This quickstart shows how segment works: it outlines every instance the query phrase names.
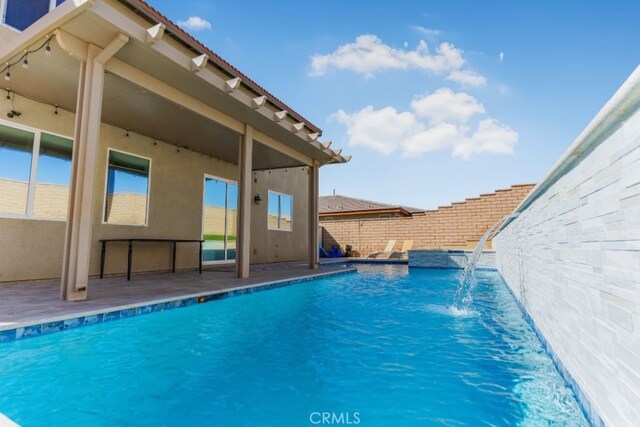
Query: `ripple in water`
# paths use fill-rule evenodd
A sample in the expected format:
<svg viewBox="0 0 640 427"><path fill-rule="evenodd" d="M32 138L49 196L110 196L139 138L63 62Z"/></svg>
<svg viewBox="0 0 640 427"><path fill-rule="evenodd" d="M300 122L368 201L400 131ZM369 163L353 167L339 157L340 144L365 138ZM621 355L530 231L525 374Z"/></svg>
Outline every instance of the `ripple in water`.
<svg viewBox="0 0 640 427"><path fill-rule="evenodd" d="M477 313L469 308L458 308L452 305L448 306L432 304L426 304L423 309L427 312L448 316L455 317L468 317L477 315Z"/></svg>
<svg viewBox="0 0 640 427"><path fill-rule="evenodd" d="M404 267L367 268L362 273L320 280L263 292L7 343L0 343L0 411L24 426L173 425L272 426L309 425L310 412L359 413L362 426L464 425L516 426L531 425L587 426L578 406L509 293L495 272L478 272L478 285L468 311L449 306L456 288L457 270L429 270L409 271Z"/></svg>

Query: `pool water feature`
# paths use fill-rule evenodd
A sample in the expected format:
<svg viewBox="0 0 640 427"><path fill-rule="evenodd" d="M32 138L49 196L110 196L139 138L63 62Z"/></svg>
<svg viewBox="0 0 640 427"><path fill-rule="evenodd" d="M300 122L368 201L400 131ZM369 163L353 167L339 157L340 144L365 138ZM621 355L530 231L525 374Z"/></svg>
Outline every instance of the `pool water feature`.
<svg viewBox="0 0 640 427"><path fill-rule="evenodd" d="M465 314L449 310L456 287L459 270L408 269L402 266L359 266L359 273L307 282L293 286L32 338L0 344L0 411L22 425L227 425L312 425L323 412L367 426L398 426L424 424L513 426L564 425L579 426L587 424L575 400L496 272L478 271L475 298Z"/></svg>
<svg viewBox="0 0 640 427"><path fill-rule="evenodd" d="M502 224L509 219L515 218L519 214L510 214L501 219L488 229L477 243L471 255L467 260L467 262L459 279L457 288L453 302L452 309L462 312L466 312L473 299L472 293L477 284L475 274L476 268L484 249L485 244L494 231Z"/></svg>

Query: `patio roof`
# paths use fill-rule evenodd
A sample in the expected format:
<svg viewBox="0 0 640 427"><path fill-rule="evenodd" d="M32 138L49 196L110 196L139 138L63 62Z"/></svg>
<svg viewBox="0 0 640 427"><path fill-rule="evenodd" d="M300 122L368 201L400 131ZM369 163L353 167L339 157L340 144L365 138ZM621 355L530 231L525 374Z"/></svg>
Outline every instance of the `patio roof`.
<svg viewBox="0 0 640 427"><path fill-rule="evenodd" d="M120 36L125 38L123 46L106 64L102 117L103 122L143 135L235 163L238 158L238 143L246 123L254 128L253 138L257 143L253 155L255 169L262 169L312 165L315 160L322 164L347 162L349 158L316 141L322 131L142 1L75 0L65 2L20 34L0 52L0 62L12 62L24 52L39 46L50 37L55 38L52 55L31 54L29 69L13 68L12 77L5 87L19 94L75 113L78 87L79 59L84 60L89 44L105 47ZM162 37L151 37L158 29Z"/></svg>

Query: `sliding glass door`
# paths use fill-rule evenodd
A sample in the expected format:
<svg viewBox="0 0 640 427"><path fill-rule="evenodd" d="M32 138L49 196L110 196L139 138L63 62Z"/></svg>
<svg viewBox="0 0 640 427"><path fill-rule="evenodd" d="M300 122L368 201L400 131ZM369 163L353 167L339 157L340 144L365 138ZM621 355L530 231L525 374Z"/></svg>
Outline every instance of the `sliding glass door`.
<svg viewBox="0 0 640 427"><path fill-rule="evenodd" d="M235 260L236 252L237 203L238 189L236 183L215 177L205 176L204 187L203 220L203 238L205 242L203 248L203 262L207 263L231 261Z"/></svg>

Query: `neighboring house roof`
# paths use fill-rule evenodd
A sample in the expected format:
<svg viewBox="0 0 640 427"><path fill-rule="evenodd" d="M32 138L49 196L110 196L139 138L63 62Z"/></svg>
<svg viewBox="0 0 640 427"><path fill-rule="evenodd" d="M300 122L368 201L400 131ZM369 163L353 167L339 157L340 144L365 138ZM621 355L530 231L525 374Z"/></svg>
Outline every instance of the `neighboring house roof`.
<svg viewBox="0 0 640 427"><path fill-rule="evenodd" d="M153 7L143 0L118 0L127 4L146 15L149 19L158 21L166 25L166 32L171 33L185 44L194 46L208 55L210 61L233 77L240 76L242 84L254 91L258 95L265 95L270 103L282 110L286 110L290 116L305 124L307 128L322 135L322 130L299 114L261 86L248 77L221 57L188 33Z"/></svg>
<svg viewBox="0 0 640 427"><path fill-rule="evenodd" d="M408 215L419 212L424 212L424 209L409 207L405 206L388 204L356 198L339 195L334 195L330 196L319 196L319 212L321 215L350 213L375 213L396 212L398 211L406 213Z"/></svg>

